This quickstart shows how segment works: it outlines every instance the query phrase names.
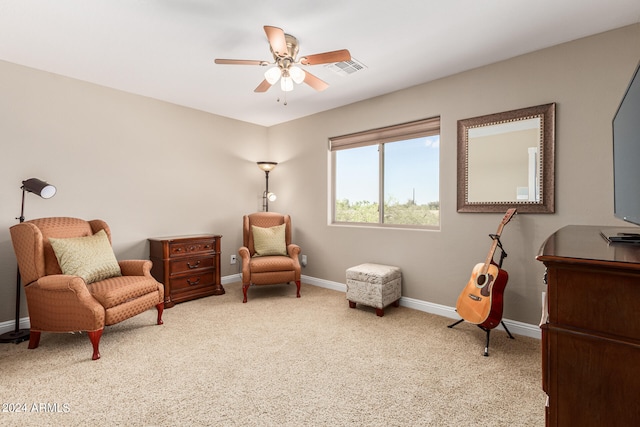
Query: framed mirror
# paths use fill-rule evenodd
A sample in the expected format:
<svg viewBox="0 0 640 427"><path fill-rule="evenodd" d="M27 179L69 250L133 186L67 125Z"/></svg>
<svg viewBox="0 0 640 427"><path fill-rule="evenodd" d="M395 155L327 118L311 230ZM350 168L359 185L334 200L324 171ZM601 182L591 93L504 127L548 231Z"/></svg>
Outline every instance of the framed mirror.
<svg viewBox="0 0 640 427"><path fill-rule="evenodd" d="M518 213L551 213L555 211L554 196L555 103L542 105L472 118L458 121L457 212L504 212L510 208L517 208Z"/></svg>

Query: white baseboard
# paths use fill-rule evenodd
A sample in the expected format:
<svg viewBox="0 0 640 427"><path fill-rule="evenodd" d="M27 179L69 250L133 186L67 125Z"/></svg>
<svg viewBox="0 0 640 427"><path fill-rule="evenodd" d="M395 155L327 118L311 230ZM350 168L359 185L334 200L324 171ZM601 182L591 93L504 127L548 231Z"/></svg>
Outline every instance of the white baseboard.
<svg viewBox="0 0 640 427"><path fill-rule="evenodd" d="M232 283L240 282L242 281L242 277L240 273L221 277L221 284L224 285Z"/></svg>
<svg viewBox="0 0 640 427"><path fill-rule="evenodd" d="M15 329L15 320L11 320L0 323L0 335L9 332L13 332ZM19 329L30 329L30 319L27 317L20 319L19 324Z"/></svg>
<svg viewBox="0 0 640 427"><path fill-rule="evenodd" d="M433 314L453 319L460 319L456 312L454 307L446 306L406 297L401 297L400 301L400 305L406 307ZM503 319L504 323L512 334L541 339L541 331L538 325L533 325L513 320ZM302 281L305 283L338 291L346 292L346 285L342 283L334 282L302 275ZM501 324L496 329L504 330Z"/></svg>
<svg viewBox="0 0 640 427"><path fill-rule="evenodd" d="M433 314L453 319L460 319L457 314L455 308L406 297L401 297L400 301L400 305L406 307ZM503 321L511 333L534 338L541 339L541 332L539 326L512 320L503 319ZM304 283L337 291L346 292L346 284L335 282L303 275L301 279ZM0 334L13 331L15 327L15 321L11 320L0 323ZM240 273L222 277L221 282L223 285L242 281ZM28 329L31 325L28 317L20 319L20 329ZM501 325L496 328L504 330Z"/></svg>

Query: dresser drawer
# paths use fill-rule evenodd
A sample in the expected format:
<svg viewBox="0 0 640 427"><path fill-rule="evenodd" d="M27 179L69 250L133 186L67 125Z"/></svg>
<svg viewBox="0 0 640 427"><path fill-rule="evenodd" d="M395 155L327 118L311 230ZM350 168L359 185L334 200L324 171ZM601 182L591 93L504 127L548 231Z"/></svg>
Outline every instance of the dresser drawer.
<svg viewBox="0 0 640 427"><path fill-rule="evenodd" d="M639 313L638 306L640 299L640 288L637 274L622 270L595 270L592 266L571 265L567 264L550 267L552 281L549 292L551 298L550 303L550 323L589 331L597 333L629 338L640 343L640 323L629 319L636 319Z"/></svg>
<svg viewBox="0 0 640 427"><path fill-rule="evenodd" d="M188 255L193 255L199 253L203 253L212 251L215 247L214 239L208 240L195 240L187 242L171 242L169 245L169 257Z"/></svg>
<svg viewBox="0 0 640 427"><path fill-rule="evenodd" d="M215 269L208 269L210 270L203 271L190 275L186 275L178 277L172 277L170 280L171 291L180 291L188 289L194 289L196 288L210 286L215 283L214 277Z"/></svg>
<svg viewBox="0 0 640 427"><path fill-rule="evenodd" d="M170 262L170 275L176 275L188 272L193 270L206 268L210 268L214 267L215 261L215 257L208 255L210 256L196 257L191 257L184 259L175 259Z"/></svg>

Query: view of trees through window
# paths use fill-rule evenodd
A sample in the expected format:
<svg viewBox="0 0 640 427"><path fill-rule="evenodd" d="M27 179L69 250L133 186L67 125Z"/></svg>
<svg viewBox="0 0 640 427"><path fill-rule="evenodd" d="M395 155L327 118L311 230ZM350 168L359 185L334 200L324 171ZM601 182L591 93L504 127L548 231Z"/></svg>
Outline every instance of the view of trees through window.
<svg viewBox="0 0 640 427"><path fill-rule="evenodd" d="M334 171L334 223L346 223L383 224L408 226L437 227L440 222L439 182L439 134L411 139L346 148L334 151L333 163ZM380 200L384 201L380 210Z"/></svg>

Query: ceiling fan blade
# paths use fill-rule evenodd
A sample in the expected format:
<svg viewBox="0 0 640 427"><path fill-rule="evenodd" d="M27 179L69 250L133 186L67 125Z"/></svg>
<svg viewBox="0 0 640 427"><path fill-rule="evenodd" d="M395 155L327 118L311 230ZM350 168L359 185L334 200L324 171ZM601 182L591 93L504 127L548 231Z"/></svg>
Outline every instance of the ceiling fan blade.
<svg viewBox="0 0 640 427"><path fill-rule="evenodd" d="M264 29L270 44L272 51L278 56L287 56L288 52L284 31L280 28L271 26L264 26Z"/></svg>
<svg viewBox="0 0 640 427"><path fill-rule="evenodd" d="M301 58L300 63L304 65L313 65L331 63L346 61L351 60L350 52L346 49L334 51L311 55L306 56Z"/></svg>
<svg viewBox="0 0 640 427"><path fill-rule="evenodd" d="M305 75L304 82L310 86L314 89L318 91L322 91L326 89L329 85L325 82L317 77L308 72L305 71Z"/></svg>
<svg viewBox="0 0 640 427"><path fill-rule="evenodd" d="M215 59L214 63L218 64L241 65L256 65L265 66L269 65L269 62L260 60L245 60L225 59Z"/></svg>
<svg viewBox="0 0 640 427"><path fill-rule="evenodd" d="M265 78L254 90L254 92L265 92L272 86Z"/></svg>

